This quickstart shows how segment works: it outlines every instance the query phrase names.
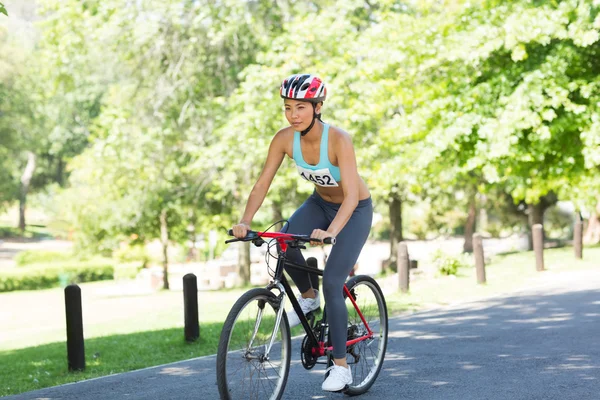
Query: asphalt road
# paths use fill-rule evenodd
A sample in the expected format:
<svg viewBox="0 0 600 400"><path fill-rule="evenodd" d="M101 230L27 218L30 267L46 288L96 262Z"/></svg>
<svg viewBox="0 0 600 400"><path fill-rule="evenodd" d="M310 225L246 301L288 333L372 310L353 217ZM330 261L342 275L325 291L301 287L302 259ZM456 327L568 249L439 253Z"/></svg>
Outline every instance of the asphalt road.
<svg viewBox="0 0 600 400"><path fill-rule="evenodd" d="M575 290L572 282L561 282L545 287L507 296L394 318L390 320L390 334L384 367L374 387L360 399L460 400L505 400L600 399L600 274L594 274L595 279L578 280ZM61 399L145 399L218 399L215 374L215 356L202 358L40 390L6 398L11 400L32 399L56 400ZM347 396L322 392L320 388L324 369L321 365L308 372L301 367L298 355L294 359L284 399L341 399ZM299 341L295 340L294 355L299 354Z"/></svg>

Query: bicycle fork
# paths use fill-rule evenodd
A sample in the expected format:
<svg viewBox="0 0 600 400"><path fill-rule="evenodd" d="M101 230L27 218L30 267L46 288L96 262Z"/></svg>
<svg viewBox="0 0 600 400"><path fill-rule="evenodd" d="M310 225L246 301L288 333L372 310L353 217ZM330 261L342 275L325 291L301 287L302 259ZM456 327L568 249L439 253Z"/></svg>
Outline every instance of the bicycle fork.
<svg viewBox="0 0 600 400"><path fill-rule="evenodd" d="M278 297L277 308L278 306L274 328L268 343L265 348L264 354L256 358L261 358L261 361L269 361L269 354L274 344L284 311L285 303L285 292L281 284L279 283L274 286L279 289L281 293ZM247 358L249 354L259 329L264 311L265 304L268 300L260 302L256 320L256 321L252 336L248 345L248 349L246 351Z"/></svg>

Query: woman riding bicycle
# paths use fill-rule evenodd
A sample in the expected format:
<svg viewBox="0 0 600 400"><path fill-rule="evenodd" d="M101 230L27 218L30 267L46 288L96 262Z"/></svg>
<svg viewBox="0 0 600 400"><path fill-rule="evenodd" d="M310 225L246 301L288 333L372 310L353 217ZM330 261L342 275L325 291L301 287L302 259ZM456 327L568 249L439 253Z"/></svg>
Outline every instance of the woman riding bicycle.
<svg viewBox="0 0 600 400"><path fill-rule="evenodd" d="M242 219L232 230L237 239L245 237L254 216L262 204L275 175L286 155L294 160L301 177L315 184L315 190L287 222L281 231L309 235L313 238L320 239L336 237L336 244L332 249L326 263L323 276L323 289L327 310L327 317L333 350L334 364L322 386L325 391L338 391L352 383L352 374L346 360L346 347L348 314L342 288L354 266L370 232L373 210L369 190L357 171L356 158L350 135L341 129L322 122L321 109L326 96L325 84L318 77L308 74L295 74L284 80L280 88L280 95L284 99L285 115L290 125L278 131L271 142L264 167L249 196ZM298 300L304 314L320 308L319 293L313 287L314 277L303 272L295 271L291 269L286 269L300 291ZM295 263L306 264L299 249L288 249L288 258ZM299 324L299 317L292 311L287 314L290 326Z"/></svg>

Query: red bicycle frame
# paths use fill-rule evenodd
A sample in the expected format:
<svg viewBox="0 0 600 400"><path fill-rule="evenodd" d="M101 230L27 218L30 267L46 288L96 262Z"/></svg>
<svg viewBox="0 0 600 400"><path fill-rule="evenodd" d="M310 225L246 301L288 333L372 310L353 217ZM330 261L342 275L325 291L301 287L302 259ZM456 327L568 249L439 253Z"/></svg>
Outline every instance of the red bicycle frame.
<svg viewBox="0 0 600 400"><path fill-rule="evenodd" d="M279 248L279 252L277 267L274 275L274 279L270 287L276 287L279 281L284 288L294 309L299 317L301 323L307 335L311 336L314 343L318 343L318 347L312 348L312 355L318 357L325 356L328 351L332 351L332 346L325 346L325 336L324 330L321 330L320 337L316 337L306 317L300 307L287 280L283 274L284 265L299 270L323 276L323 270L312 268L305 265L301 265L287 260L286 254L289 247L301 247L302 243L311 242L310 236L275 232L250 232L255 235L248 240L255 240L263 238L276 239ZM373 337L373 333L348 287L344 284L344 293L350 299L353 306L367 330L367 334L346 342L346 347L350 346ZM323 315L323 319L325 320L326 309ZM319 241L317 238L312 241Z"/></svg>

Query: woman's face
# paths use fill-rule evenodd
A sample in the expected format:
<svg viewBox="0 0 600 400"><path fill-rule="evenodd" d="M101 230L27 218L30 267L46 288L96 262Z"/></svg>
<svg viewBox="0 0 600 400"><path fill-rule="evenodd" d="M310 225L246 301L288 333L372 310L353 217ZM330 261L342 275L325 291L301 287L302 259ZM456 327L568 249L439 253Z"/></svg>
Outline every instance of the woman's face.
<svg viewBox="0 0 600 400"><path fill-rule="evenodd" d="M313 118L313 107L311 103L294 100L286 99L284 100L285 114L286 118L296 131L303 131L309 127ZM320 112L321 105L320 103L316 105L315 111L318 115Z"/></svg>

